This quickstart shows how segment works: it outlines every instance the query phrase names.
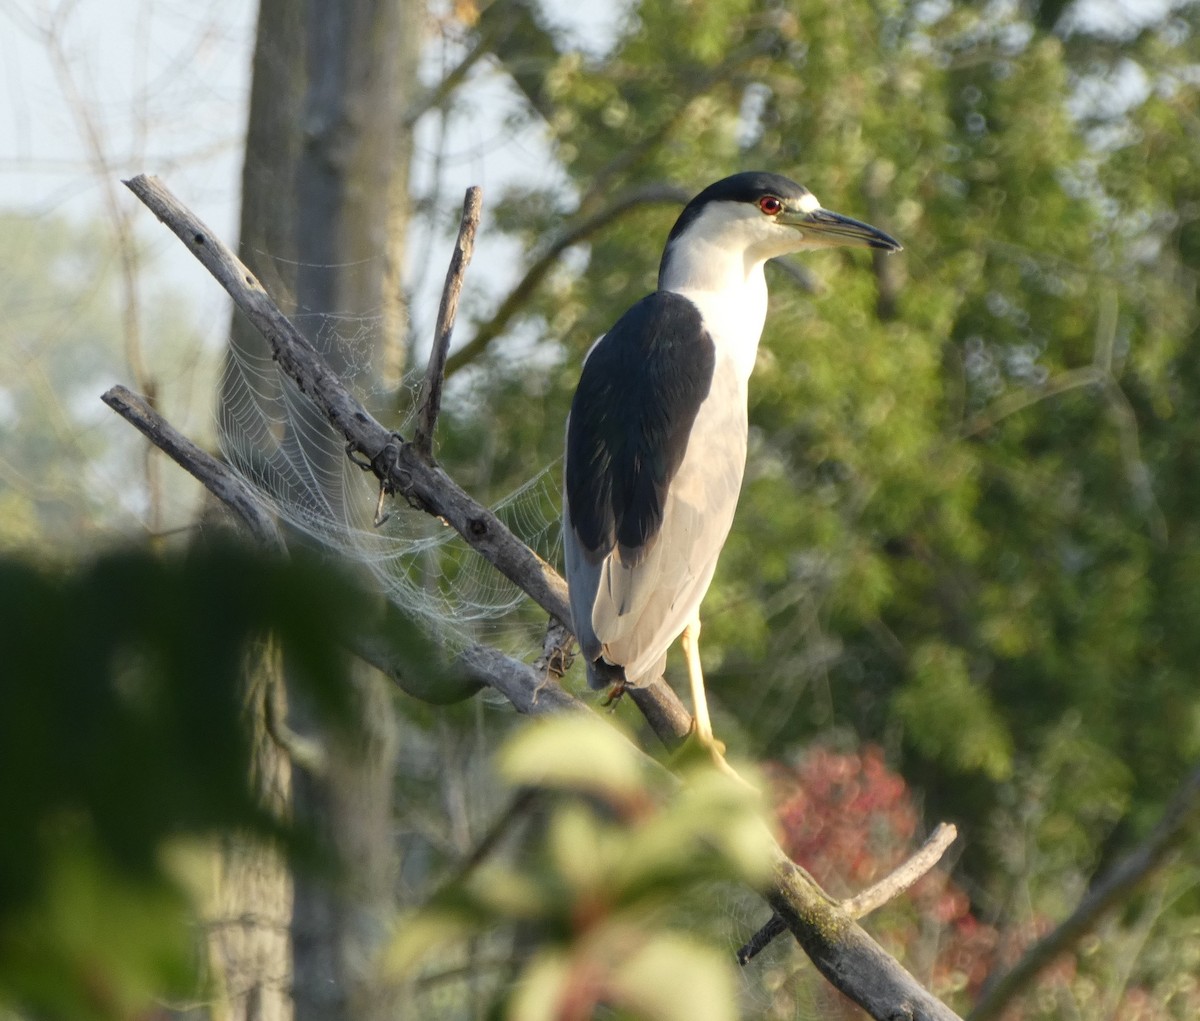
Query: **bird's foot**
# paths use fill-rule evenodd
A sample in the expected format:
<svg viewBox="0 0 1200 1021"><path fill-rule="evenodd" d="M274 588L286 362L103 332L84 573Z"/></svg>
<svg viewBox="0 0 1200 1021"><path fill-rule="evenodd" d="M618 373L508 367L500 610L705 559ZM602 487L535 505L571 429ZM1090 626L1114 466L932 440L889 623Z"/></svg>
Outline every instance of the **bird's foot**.
<svg viewBox="0 0 1200 1021"><path fill-rule="evenodd" d="M615 709L621 699L625 694L628 687L627 682L622 680L617 682L611 686L601 704L605 708Z"/></svg>
<svg viewBox="0 0 1200 1021"><path fill-rule="evenodd" d="M726 750L725 743L716 738L711 732L704 732L697 726L697 722L693 719L687 739L690 742L695 742L709 753L715 760L720 759L723 763Z"/></svg>
<svg viewBox="0 0 1200 1021"><path fill-rule="evenodd" d="M707 756L716 768L756 795L762 794L760 789L741 776L725 759L726 745L710 733L702 732L693 720L689 733L677 754L678 758Z"/></svg>

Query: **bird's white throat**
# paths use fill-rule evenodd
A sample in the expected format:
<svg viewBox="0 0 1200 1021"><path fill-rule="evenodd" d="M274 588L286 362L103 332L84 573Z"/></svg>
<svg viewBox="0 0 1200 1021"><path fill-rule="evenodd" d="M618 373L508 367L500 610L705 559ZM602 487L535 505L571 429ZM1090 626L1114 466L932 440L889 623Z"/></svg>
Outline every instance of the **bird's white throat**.
<svg viewBox="0 0 1200 1021"><path fill-rule="evenodd" d="M744 259L730 259L728 251L711 253L713 258L704 263L692 258L698 251L689 246L686 257L668 261L659 288L678 293L693 302L700 311L705 327L713 339L719 357L729 358L734 364L744 385L753 369L767 310L768 296L762 260L746 266Z"/></svg>
<svg viewBox="0 0 1200 1021"><path fill-rule="evenodd" d="M721 356L732 358L743 381L747 380L753 368L769 301L763 269L766 260L800 248L800 235L788 228L781 228L750 211L745 203L713 202L684 231L670 241L660 267L659 288L681 294L696 304Z"/></svg>

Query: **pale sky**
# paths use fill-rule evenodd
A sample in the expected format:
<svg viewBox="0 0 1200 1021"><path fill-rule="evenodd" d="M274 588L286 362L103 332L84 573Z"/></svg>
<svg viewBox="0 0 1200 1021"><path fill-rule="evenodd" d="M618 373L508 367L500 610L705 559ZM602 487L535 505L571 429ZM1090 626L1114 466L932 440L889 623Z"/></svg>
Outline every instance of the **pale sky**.
<svg viewBox="0 0 1200 1021"><path fill-rule="evenodd" d="M104 213L105 184L143 172L155 173L227 242L236 241L243 140L257 4L252 0L83 0L0 0L0 207L35 213L59 213L81 219ZM536 131L507 135L503 115L517 101L502 77L484 63L472 78L473 126L453 124L441 165L445 204L452 222L468 184L481 184L487 200L514 178L534 187L562 181ZM147 214L144 235L155 240L154 256L169 279L203 302L212 292L205 273ZM625 3L609 0L570 14L577 37L606 40ZM485 230L477 247L476 272L486 275L492 287L501 287L514 270L511 249L493 251ZM431 131L420 134L414 183L425 188L431 179ZM117 184L118 199L135 209L137 202ZM435 53L428 69L431 80L439 75ZM495 131L479 130L479 123L494 123ZM551 8L576 8L580 5L552 3Z"/></svg>
<svg viewBox="0 0 1200 1021"><path fill-rule="evenodd" d="M180 0L83 0L75 3L39 3L26 0L0 0L0 69L4 96L0 108L0 204L32 212L60 211L83 218L103 208L102 181L151 170L169 178L173 189L188 195L213 226L226 234L236 221L236 199L256 4L242 0L214 0L201 4ZM93 128L99 152L87 142Z"/></svg>

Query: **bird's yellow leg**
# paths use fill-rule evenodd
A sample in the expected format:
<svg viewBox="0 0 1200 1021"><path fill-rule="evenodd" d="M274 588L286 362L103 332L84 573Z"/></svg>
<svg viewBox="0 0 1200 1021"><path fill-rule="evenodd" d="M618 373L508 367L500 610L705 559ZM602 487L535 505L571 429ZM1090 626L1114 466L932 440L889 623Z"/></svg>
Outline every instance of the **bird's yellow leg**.
<svg viewBox="0 0 1200 1021"><path fill-rule="evenodd" d="M693 703L694 719L693 726L697 738L707 749L718 769L732 777L751 792L759 794L758 789L741 777L724 759L725 745L714 736L708 711L706 695L698 649L700 623L697 615L681 635L681 642L688 667Z"/></svg>
<svg viewBox="0 0 1200 1021"><path fill-rule="evenodd" d="M696 733L700 740L721 754L725 748L715 740L709 715L698 647L701 627L698 615L688 624L682 635L681 642L688 668Z"/></svg>

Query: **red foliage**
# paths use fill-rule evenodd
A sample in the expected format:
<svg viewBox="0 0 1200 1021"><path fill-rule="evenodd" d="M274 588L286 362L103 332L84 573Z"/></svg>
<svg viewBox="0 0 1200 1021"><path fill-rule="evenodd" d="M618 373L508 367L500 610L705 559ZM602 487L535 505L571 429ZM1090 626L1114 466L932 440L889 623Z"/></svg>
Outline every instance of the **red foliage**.
<svg viewBox="0 0 1200 1021"><path fill-rule="evenodd" d="M851 893L880 879L904 859L916 831L917 814L903 779L886 768L880 749L870 745L861 755L844 755L820 748L811 749L797 769L774 763L768 764L783 848L831 892Z"/></svg>
<svg viewBox="0 0 1200 1021"><path fill-rule="evenodd" d="M811 748L796 767L777 762L765 766L774 801L780 842L789 855L834 896L849 897L880 880L914 852L919 815L905 781L886 766L881 749L870 745L857 754L843 754L819 747ZM966 1004L973 1003L993 969L1008 970L1036 940L1052 928L1051 920L1040 916L1001 932L975 917L967 895L940 866L931 871L900 897L872 916L868 925L874 935L905 962L936 994ZM1073 1003L1078 1016L1093 1016L1103 999L1106 1015L1134 1021L1167 1021L1182 1017L1200 1017L1200 982L1157 993L1132 985L1116 993L1116 1014L1095 981L1080 981L1078 957L1066 952L1043 971L1029 994L1013 1003L1004 1015L1005 1021L1031 1021L1059 1017L1063 1003ZM826 1004L826 1017L862 1017L861 1012L838 996Z"/></svg>
<svg viewBox="0 0 1200 1021"><path fill-rule="evenodd" d="M851 896L883 878L913 853L919 815L905 781L886 766L881 749L871 745L858 754L842 754L823 748L811 748L796 768L773 762L767 768L775 802L780 841L785 850L834 896ZM874 928L876 935L897 950L913 965L918 962L935 991L963 989L970 995L977 993L993 964L999 939L997 931L973 916L969 899L942 869L936 869L923 877L887 915Z"/></svg>

